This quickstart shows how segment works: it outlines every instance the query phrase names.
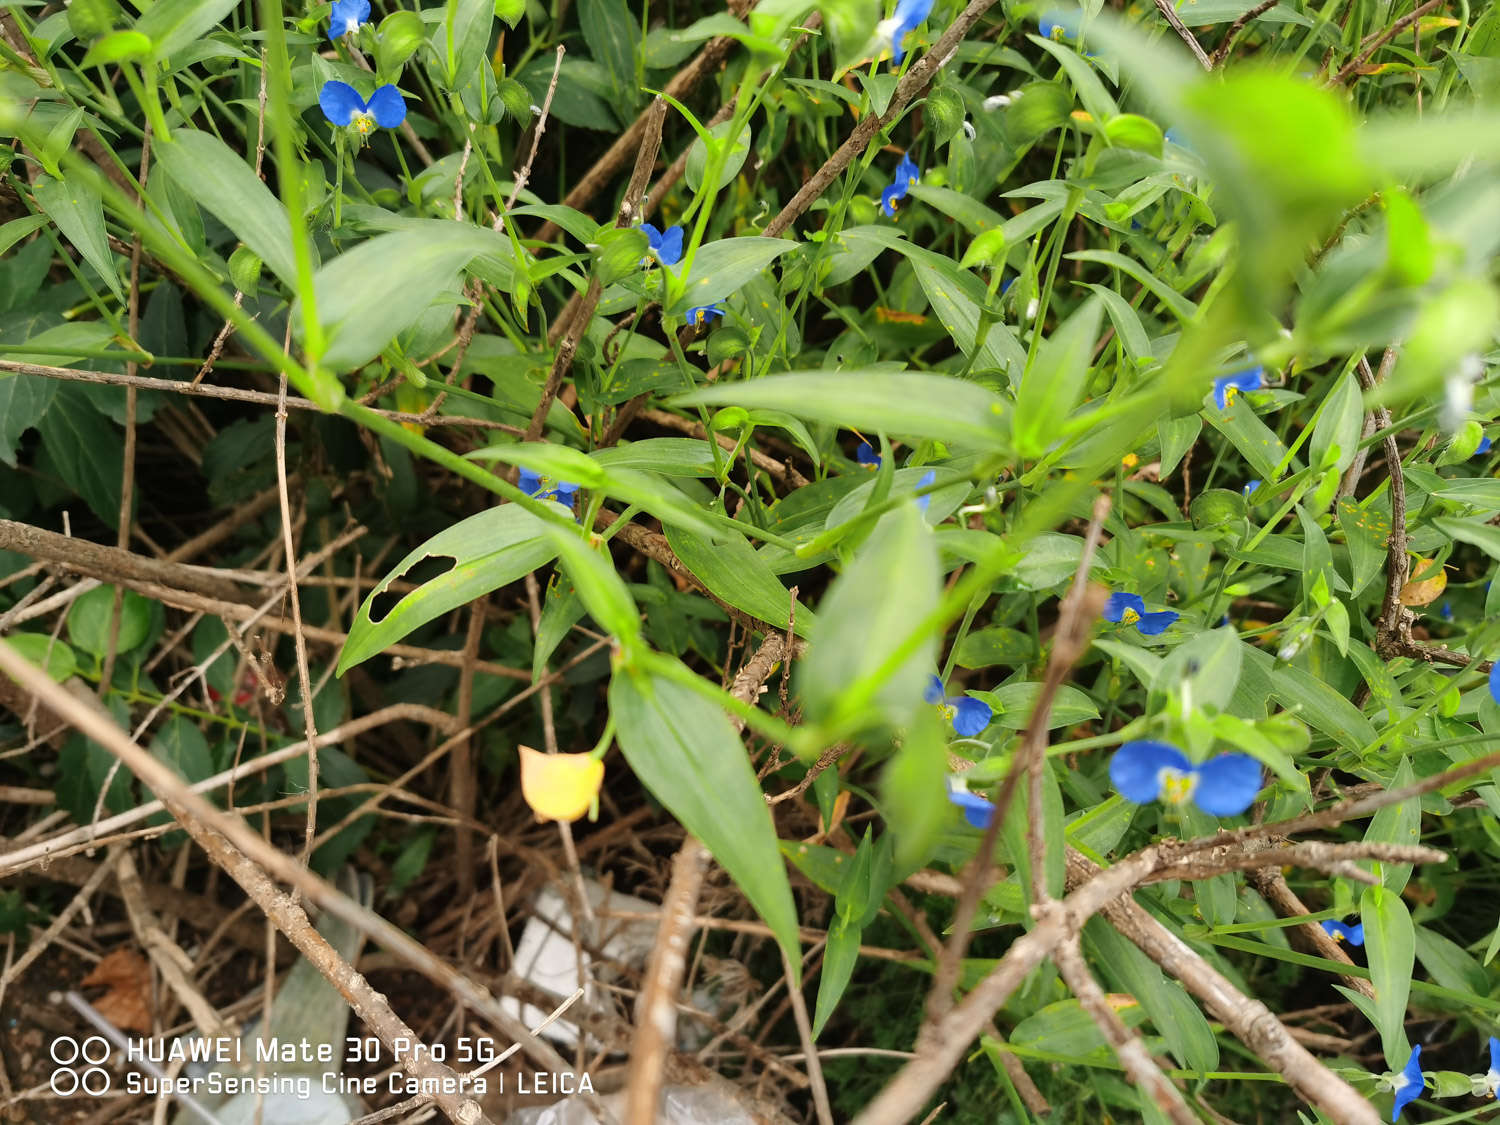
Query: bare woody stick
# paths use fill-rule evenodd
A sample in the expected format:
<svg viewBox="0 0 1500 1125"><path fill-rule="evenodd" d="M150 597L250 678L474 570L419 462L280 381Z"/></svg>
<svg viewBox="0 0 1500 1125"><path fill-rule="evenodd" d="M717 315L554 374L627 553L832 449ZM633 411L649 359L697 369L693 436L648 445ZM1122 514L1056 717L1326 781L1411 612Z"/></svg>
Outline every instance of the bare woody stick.
<svg viewBox="0 0 1500 1125"><path fill-rule="evenodd" d="M1071 934L1054 953L1054 959L1065 982L1091 1017L1125 1068L1127 1077L1150 1096L1176 1125L1199 1125L1198 1117L1187 1105L1180 1092L1151 1057L1140 1037L1124 1024L1086 965L1078 937ZM1055 909L1054 903L1046 903L1044 909Z"/></svg>
<svg viewBox="0 0 1500 1125"><path fill-rule="evenodd" d="M1375 1125L1380 1119L1369 1101L1310 1054L1264 1004L1245 995L1127 894L1108 902L1102 910L1106 920L1202 1002L1207 1010L1271 1068L1281 1074L1297 1095L1343 1125ZM1100 869L1076 850L1067 849L1067 876L1069 885L1086 886Z"/></svg>

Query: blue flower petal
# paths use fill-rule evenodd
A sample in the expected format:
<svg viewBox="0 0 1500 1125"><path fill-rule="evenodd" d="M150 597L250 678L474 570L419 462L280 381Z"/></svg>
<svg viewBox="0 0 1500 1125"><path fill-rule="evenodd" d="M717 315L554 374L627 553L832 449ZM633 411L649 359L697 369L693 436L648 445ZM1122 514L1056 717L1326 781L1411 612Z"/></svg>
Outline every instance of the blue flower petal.
<svg viewBox="0 0 1500 1125"><path fill-rule="evenodd" d="M1326 933L1337 940L1347 941L1350 945L1363 946L1364 940L1363 923L1350 926L1338 921L1326 920L1320 924Z"/></svg>
<svg viewBox="0 0 1500 1125"><path fill-rule="evenodd" d="M378 125L384 128L397 128L405 121L407 111L404 100L397 87L391 84L387 84L376 89L369 100L368 107Z"/></svg>
<svg viewBox="0 0 1500 1125"><path fill-rule="evenodd" d="M1261 766L1257 760L1241 753L1225 753L1211 759L1198 768L1199 781L1192 798L1195 804L1206 813L1218 816L1233 816L1244 812L1250 805L1261 786Z"/></svg>
<svg viewBox="0 0 1500 1125"><path fill-rule="evenodd" d="M682 256L684 232L680 225L671 226L662 234L659 245L655 247L658 259L664 266L676 266L680 261Z"/></svg>
<svg viewBox="0 0 1500 1125"><path fill-rule="evenodd" d="M1489 690L1492 697L1497 703L1500 703L1500 662L1494 662L1489 677Z"/></svg>
<svg viewBox="0 0 1500 1125"><path fill-rule="evenodd" d="M933 5L933 0L899 0L892 18L894 26L892 32L892 64L899 66L904 58L905 51L903 43L905 36L927 19Z"/></svg>
<svg viewBox="0 0 1500 1125"><path fill-rule="evenodd" d="M1117 623L1123 620L1125 611L1129 610L1134 612L1138 617L1145 612L1144 600L1136 594L1125 592L1117 592L1110 595L1103 610L1103 616L1105 620Z"/></svg>
<svg viewBox="0 0 1500 1125"><path fill-rule="evenodd" d="M1227 408L1231 390L1238 392L1248 392L1261 389L1264 385L1264 369L1258 366L1217 378L1213 382L1215 403L1221 411Z"/></svg>
<svg viewBox="0 0 1500 1125"><path fill-rule="evenodd" d="M577 483L560 481L553 486L552 493L558 501L566 506L571 506L575 495L580 487Z"/></svg>
<svg viewBox="0 0 1500 1125"><path fill-rule="evenodd" d="M725 312L718 301L706 305L693 307L686 311L686 319L689 326L700 327L711 324L714 319L725 316Z"/></svg>
<svg viewBox="0 0 1500 1125"><path fill-rule="evenodd" d="M1144 635L1157 635L1163 632L1179 619L1180 613L1168 610L1141 614L1137 626L1138 630Z"/></svg>
<svg viewBox="0 0 1500 1125"><path fill-rule="evenodd" d="M909 153L905 153L896 169L893 183L903 186L903 190L918 182L921 174L919 166L911 159Z"/></svg>
<svg viewBox="0 0 1500 1125"><path fill-rule="evenodd" d="M1492 1036L1488 1041L1490 1060L1490 1066L1487 1078L1493 1077L1495 1083L1494 1096L1500 1100L1500 1040Z"/></svg>
<svg viewBox="0 0 1500 1125"><path fill-rule="evenodd" d="M919 480L916 487L918 491L927 488L935 483L936 475L934 470L928 470ZM920 511L926 513L930 503L931 495L919 495L917 499L917 505Z"/></svg>
<svg viewBox="0 0 1500 1125"><path fill-rule="evenodd" d="M1262 481L1258 479L1251 479L1243 486L1242 491L1243 496L1249 501L1255 492L1261 485Z"/></svg>
<svg viewBox="0 0 1500 1125"><path fill-rule="evenodd" d="M1406 1105L1420 1097L1425 1087L1419 1063L1421 1045L1413 1046L1409 1060L1401 1073L1406 1080L1405 1085L1395 1091L1395 1097L1391 1119L1393 1123L1399 1120L1402 1110Z"/></svg>
<svg viewBox="0 0 1500 1125"><path fill-rule="evenodd" d="M907 187L903 184L892 184L883 189L881 197L881 209L887 217L894 217L896 213L895 203L907 195Z"/></svg>
<svg viewBox="0 0 1500 1125"><path fill-rule="evenodd" d="M862 441L856 450L855 457L857 463L871 469L877 469L881 466L882 458L868 441Z"/></svg>
<svg viewBox="0 0 1500 1125"><path fill-rule="evenodd" d="M1492 448L1492 441L1489 435L1484 435L1475 450L1471 456L1475 456L1486 453Z"/></svg>
<svg viewBox="0 0 1500 1125"><path fill-rule="evenodd" d="M953 727L960 736L972 737L983 731L990 723L992 716L992 709L982 701L965 696L958 696L949 701L954 708Z"/></svg>
<svg viewBox="0 0 1500 1125"><path fill-rule="evenodd" d="M518 479L518 487L529 496L536 496L542 487L540 474L530 468L521 467Z"/></svg>
<svg viewBox="0 0 1500 1125"><path fill-rule="evenodd" d="M329 122L336 126L344 127L349 125L356 115L366 110L366 104L355 89L346 83L334 80L325 82L319 93L319 104Z"/></svg>
<svg viewBox="0 0 1500 1125"><path fill-rule="evenodd" d="M334 0L330 15L329 39L336 41L369 19L371 6L369 0Z"/></svg>
<svg viewBox="0 0 1500 1125"><path fill-rule="evenodd" d="M978 829L987 829L996 807L989 801L964 789L950 789L948 800L964 810L964 814L969 824Z"/></svg>
<svg viewBox="0 0 1500 1125"><path fill-rule="evenodd" d="M926 703L937 704L944 702L945 694L944 686L938 674L932 674L927 687L924 689L923 698Z"/></svg>
<svg viewBox="0 0 1500 1125"><path fill-rule="evenodd" d="M1193 767L1185 755L1175 747L1165 743L1147 740L1127 742L1112 757L1109 768L1111 780L1117 791L1128 800L1142 805L1158 799L1161 789L1160 771L1168 768L1184 772L1190 771Z"/></svg>

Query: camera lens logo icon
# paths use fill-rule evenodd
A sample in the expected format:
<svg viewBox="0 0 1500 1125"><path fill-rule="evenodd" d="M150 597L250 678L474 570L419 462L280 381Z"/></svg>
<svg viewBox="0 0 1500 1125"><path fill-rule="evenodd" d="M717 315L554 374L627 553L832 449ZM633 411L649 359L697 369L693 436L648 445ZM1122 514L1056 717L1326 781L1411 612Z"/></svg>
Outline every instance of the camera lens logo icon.
<svg viewBox="0 0 1500 1125"><path fill-rule="evenodd" d="M109 1060L111 1050L109 1042L102 1036L88 1036L80 1042L73 1037L61 1036L52 1040L49 1054L56 1066L48 1082L52 1092L62 1098L80 1093L91 1096L101 1096L111 1089L111 1076L101 1065Z"/></svg>

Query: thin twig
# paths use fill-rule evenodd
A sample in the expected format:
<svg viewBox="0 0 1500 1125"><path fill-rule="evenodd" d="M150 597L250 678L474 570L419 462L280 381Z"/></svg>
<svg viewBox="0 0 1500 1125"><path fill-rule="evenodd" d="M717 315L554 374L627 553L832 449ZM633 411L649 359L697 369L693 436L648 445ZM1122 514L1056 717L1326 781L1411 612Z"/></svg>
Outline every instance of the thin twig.
<svg viewBox="0 0 1500 1125"><path fill-rule="evenodd" d="M1230 25L1223 39L1210 57L1212 68L1218 68L1226 62L1233 48L1236 38L1249 23L1277 5L1281 0L1262 0L1262 2L1243 13Z"/></svg>
<svg viewBox="0 0 1500 1125"><path fill-rule="evenodd" d="M1379 48L1391 40L1426 14L1444 2L1444 0L1427 0L1411 12L1402 17L1390 26L1368 36L1360 45L1360 54L1339 70L1329 81L1328 85L1341 85L1362 68Z"/></svg>
<svg viewBox="0 0 1500 1125"><path fill-rule="evenodd" d="M1139 1036L1125 1025L1086 965L1077 935L1071 935L1061 943L1053 957L1060 974L1083 1008L1092 1018L1124 1067L1127 1077L1143 1090L1176 1125L1199 1125L1198 1119L1185 1102L1181 1093L1156 1064ZM1043 910L1056 910L1055 903L1047 902Z"/></svg>
<svg viewBox="0 0 1500 1125"><path fill-rule="evenodd" d="M1156 6L1168 24L1189 49L1200 64L1207 71L1213 70L1213 64L1194 34L1185 25L1175 11L1171 0L1156 0Z"/></svg>

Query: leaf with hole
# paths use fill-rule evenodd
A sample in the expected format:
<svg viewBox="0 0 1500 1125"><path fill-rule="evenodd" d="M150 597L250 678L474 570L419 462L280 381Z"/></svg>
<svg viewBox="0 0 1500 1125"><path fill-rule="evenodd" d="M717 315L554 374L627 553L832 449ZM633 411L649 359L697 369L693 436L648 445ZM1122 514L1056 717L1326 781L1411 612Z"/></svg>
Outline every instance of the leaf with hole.
<svg viewBox="0 0 1500 1125"><path fill-rule="evenodd" d="M371 592L358 611L339 657L338 674L396 643L421 626L458 607L518 579L551 561L557 553L555 545L543 535L543 520L516 504L502 504L465 519L435 536L403 558ZM418 582L417 588L409 592L389 591L394 582ZM413 568L425 563L428 569L408 578Z"/></svg>

